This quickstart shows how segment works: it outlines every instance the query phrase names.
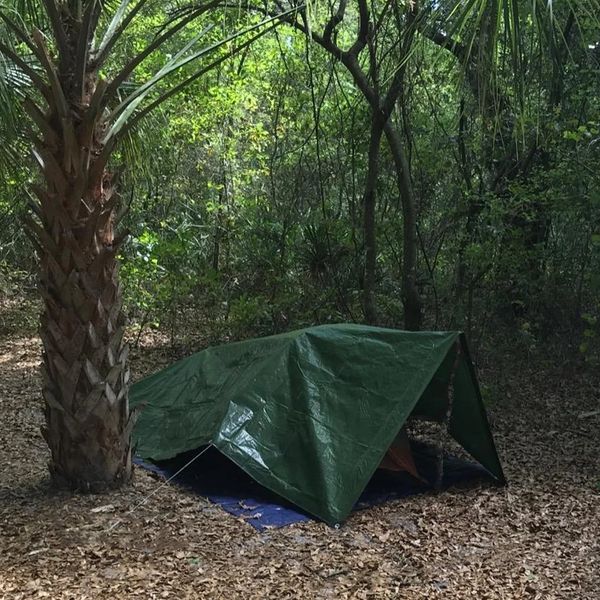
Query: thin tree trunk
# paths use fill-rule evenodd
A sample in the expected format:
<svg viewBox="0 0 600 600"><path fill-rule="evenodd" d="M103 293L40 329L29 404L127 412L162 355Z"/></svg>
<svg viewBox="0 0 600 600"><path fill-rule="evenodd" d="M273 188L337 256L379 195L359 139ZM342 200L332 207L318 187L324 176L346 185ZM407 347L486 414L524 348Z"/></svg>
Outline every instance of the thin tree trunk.
<svg viewBox="0 0 600 600"><path fill-rule="evenodd" d="M403 218L403 247L401 291L404 308L404 325L407 330L420 330L422 323L422 303L417 284L417 249L418 245L416 205L410 177L409 165L398 133L390 119L386 122L384 131L391 151L395 166L398 187L401 199Z"/></svg>
<svg viewBox="0 0 600 600"><path fill-rule="evenodd" d="M371 121L367 171L363 196L363 228L364 250L363 304L364 321L369 324L375 324L377 320L377 313L375 297L376 263L377 250L376 237L376 221L375 217L376 209L377 184L379 165L379 157L383 125L378 115L374 114Z"/></svg>

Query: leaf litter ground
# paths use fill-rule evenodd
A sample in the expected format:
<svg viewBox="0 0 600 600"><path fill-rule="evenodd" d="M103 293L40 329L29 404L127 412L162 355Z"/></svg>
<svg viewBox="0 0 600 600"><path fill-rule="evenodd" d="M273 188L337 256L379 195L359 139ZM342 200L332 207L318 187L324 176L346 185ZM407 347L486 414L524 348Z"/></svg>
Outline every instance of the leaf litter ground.
<svg viewBox="0 0 600 600"><path fill-rule="evenodd" d="M300 598L413 599L600 599L600 409L598 373L548 364L544 367L506 356L501 366L481 368L481 379L496 397L490 408L495 435L510 485L500 489L483 486L412 497L355 513L338 531L315 521L260 533L210 503L175 486L162 486L144 470L137 470L134 485L111 495L72 495L50 489L46 468L47 449L38 429L42 421L38 370L40 346L30 322L15 317L12 305L0 312L0 598L103 599L115 598L276 599ZM158 336L145 336L143 345L133 354L133 372L137 377L170 363L175 358ZM131 510L152 493L146 503Z"/></svg>

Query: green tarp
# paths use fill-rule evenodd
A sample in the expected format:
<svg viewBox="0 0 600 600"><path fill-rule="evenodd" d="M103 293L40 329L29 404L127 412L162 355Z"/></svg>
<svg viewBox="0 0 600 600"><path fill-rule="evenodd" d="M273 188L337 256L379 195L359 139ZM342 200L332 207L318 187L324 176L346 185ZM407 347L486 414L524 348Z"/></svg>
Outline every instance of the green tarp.
<svg viewBox="0 0 600 600"><path fill-rule="evenodd" d="M499 482L505 482L463 335L456 332L410 332L348 324L319 326L268 337L209 348L184 359L132 386L130 397L132 406L143 405L133 434L138 457L160 461L211 443L262 485L328 523L337 524L345 519L410 414L440 420L445 418L450 382L454 387L449 433Z"/></svg>

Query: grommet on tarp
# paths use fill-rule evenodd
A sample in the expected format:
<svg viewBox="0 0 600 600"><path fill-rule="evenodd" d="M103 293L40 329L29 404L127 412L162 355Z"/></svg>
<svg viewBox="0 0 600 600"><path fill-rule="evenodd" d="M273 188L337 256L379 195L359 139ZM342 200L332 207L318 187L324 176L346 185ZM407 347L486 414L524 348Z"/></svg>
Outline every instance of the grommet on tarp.
<svg viewBox="0 0 600 600"><path fill-rule="evenodd" d="M335 523L334 525L334 529L340 529L341 525L341 523Z"/></svg>

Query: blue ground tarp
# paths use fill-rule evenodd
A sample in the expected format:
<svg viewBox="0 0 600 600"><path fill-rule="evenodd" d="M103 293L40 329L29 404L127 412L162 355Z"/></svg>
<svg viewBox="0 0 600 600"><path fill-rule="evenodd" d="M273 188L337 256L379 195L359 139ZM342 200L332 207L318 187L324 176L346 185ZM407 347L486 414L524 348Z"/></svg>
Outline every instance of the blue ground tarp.
<svg viewBox="0 0 600 600"><path fill-rule="evenodd" d="M258 530L280 527L300 522L314 520L311 516L260 485L232 462L215 449L211 448L174 478L173 482L181 485L220 506L227 512L241 518ZM420 482L408 474L378 470L365 489L355 506L354 510L360 510L392 500L430 491L432 487ZM486 470L474 463L446 455L444 461L443 489L455 485L492 479ZM412 446L414 460L420 474L428 481L435 481L437 474L436 451L429 446L413 441ZM168 480L200 451L186 453L167 461L152 464L136 458L136 463Z"/></svg>

